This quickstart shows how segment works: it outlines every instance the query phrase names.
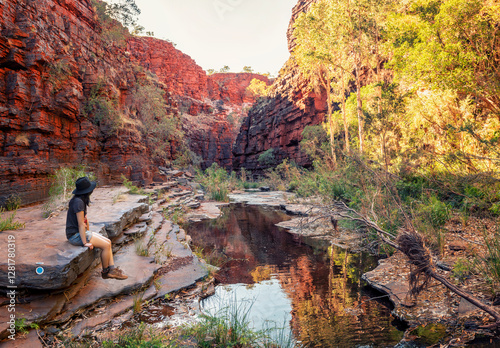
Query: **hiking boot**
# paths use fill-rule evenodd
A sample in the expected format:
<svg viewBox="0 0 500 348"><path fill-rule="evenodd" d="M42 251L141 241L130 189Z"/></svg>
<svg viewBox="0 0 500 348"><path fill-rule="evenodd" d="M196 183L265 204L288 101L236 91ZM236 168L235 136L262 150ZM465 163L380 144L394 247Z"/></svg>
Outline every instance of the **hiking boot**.
<svg viewBox="0 0 500 348"><path fill-rule="evenodd" d="M124 280L128 278L129 277L125 275L122 270L117 267L116 267L112 269L107 271L108 272L103 271L101 272L103 280L104 279L108 279L110 278L120 280Z"/></svg>

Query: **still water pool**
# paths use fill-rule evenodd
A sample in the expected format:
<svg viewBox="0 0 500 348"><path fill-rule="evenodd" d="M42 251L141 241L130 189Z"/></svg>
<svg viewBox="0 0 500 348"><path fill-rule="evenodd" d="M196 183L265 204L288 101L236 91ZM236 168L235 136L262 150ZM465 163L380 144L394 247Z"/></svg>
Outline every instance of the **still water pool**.
<svg viewBox="0 0 500 348"><path fill-rule="evenodd" d="M215 312L225 307L237 305L248 311L248 316L255 328L283 327L286 335L290 335L297 342L306 347L393 347L399 343L403 336L400 325L391 315L390 303L372 299L381 295L370 289L361 279L363 273L374 268L378 260L366 253L354 254L341 249L319 250L306 245L298 238L275 226L277 222L289 219L287 215L274 209L256 206L232 205L225 209L222 217L216 220L193 223L185 227L195 246L201 247L207 252L222 254L229 260L217 274L216 294L201 303L204 310Z"/></svg>

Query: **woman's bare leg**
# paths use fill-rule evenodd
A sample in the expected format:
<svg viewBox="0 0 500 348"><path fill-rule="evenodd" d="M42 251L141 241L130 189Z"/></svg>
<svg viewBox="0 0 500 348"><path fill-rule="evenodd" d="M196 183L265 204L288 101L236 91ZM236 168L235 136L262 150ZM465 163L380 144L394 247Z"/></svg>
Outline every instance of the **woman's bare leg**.
<svg viewBox="0 0 500 348"><path fill-rule="evenodd" d="M114 262L112 250L112 246L111 241L107 238L96 233L92 233L92 237L89 242L94 245L93 246L102 250L101 256L102 264L103 269L105 269L109 266L114 266Z"/></svg>

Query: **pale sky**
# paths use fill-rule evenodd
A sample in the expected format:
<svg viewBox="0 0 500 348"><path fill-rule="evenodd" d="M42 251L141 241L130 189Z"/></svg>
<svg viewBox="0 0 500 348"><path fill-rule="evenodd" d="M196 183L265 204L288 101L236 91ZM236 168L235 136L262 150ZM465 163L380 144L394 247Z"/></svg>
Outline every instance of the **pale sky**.
<svg viewBox="0 0 500 348"><path fill-rule="evenodd" d="M291 15L291 10L298 0L134 0L142 12L139 18L139 24L145 27L145 31L153 31L156 38L167 39L175 43L177 49L190 56L205 70L212 68L218 70L227 64L233 72L240 72L244 66L251 66L255 72L268 73L276 75L289 56L287 44L286 32Z"/></svg>

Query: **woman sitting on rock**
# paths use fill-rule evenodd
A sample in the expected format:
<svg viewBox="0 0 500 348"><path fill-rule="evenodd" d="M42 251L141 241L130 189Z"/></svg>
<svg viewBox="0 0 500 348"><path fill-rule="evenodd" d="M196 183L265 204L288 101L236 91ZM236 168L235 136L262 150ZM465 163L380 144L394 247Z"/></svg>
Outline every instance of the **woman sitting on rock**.
<svg viewBox="0 0 500 348"><path fill-rule="evenodd" d="M89 224L87 218L87 208L90 202L90 196L96 186L96 182L92 182L86 177L76 180L76 189L72 192L74 196L69 203L69 208L67 213L66 230L66 235L69 242L76 246L88 247L91 251L95 247L102 250L101 257L103 270L101 274L103 279L111 278L123 280L128 278L120 269L114 266L111 240L97 233L93 233L89 231Z"/></svg>

